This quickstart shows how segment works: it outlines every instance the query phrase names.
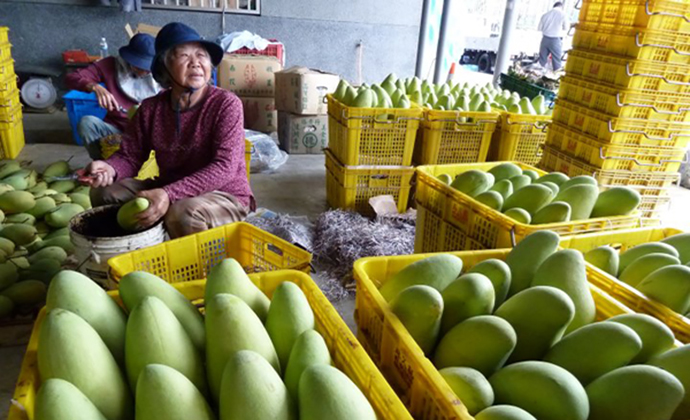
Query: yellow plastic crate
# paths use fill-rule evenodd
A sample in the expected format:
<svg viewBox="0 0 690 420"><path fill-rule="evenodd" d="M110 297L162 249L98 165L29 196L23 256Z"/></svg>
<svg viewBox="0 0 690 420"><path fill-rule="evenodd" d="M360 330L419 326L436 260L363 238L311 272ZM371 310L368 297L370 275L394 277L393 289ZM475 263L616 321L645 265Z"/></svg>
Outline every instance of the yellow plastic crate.
<svg viewBox="0 0 690 420"><path fill-rule="evenodd" d="M144 271L154 274L171 283L184 282L206 278L209 270L226 258L235 258L248 273L272 271L284 269L291 269L310 272L311 254L306 251L252 225L244 222L237 222L208 230L114 257L109 260L109 279L115 286L124 275L133 271Z"/></svg>
<svg viewBox="0 0 690 420"><path fill-rule="evenodd" d="M14 89L13 91L9 92L5 95L0 95L0 120L7 121L11 119L17 108L21 107L20 95L18 89Z"/></svg>
<svg viewBox="0 0 690 420"><path fill-rule="evenodd" d="M0 97L8 96L13 92L18 89L18 84L17 82L18 76L11 74L0 78Z"/></svg>
<svg viewBox="0 0 690 420"><path fill-rule="evenodd" d="M250 166L252 150L253 146L251 142L247 139L245 139L245 161L247 180L250 180Z"/></svg>
<svg viewBox="0 0 690 420"><path fill-rule="evenodd" d="M591 81L605 83L623 89L649 90L657 92L667 92L681 94L690 93L690 66L682 64L653 62L641 60L634 60L630 58L572 50L568 54L566 65L566 74L584 78Z"/></svg>
<svg viewBox="0 0 690 420"><path fill-rule="evenodd" d="M15 61L10 58L6 58L8 59L0 59L0 79L10 76L15 76L14 62Z"/></svg>
<svg viewBox="0 0 690 420"><path fill-rule="evenodd" d="M674 183L678 181L680 177L678 173L664 172L618 171L610 171L602 170L548 146L545 147L542 159L538 166L542 169L548 171L557 171L562 172L572 177L580 175L588 175L596 178L602 190L617 186L628 186L636 189L643 195L659 195Z"/></svg>
<svg viewBox="0 0 690 420"><path fill-rule="evenodd" d="M579 133L559 124L554 123L550 128L547 138L546 145L555 148L600 170L648 171L653 172L677 172L685 157L685 148L626 146L600 142L595 138Z"/></svg>
<svg viewBox="0 0 690 420"><path fill-rule="evenodd" d="M613 24L623 27L634 27L677 32L690 32L690 3L680 0L583 0L579 16L579 22L603 24Z"/></svg>
<svg viewBox="0 0 690 420"><path fill-rule="evenodd" d="M616 25L579 23L573 37L573 48L623 56L635 59L669 63L686 64L690 63L690 34L677 32L659 31Z"/></svg>
<svg viewBox="0 0 690 420"><path fill-rule="evenodd" d="M505 112L501 114L500 127L500 136L497 140L497 145L496 160L501 161L516 161L531 165L536 165L540 159L540 153L541 147L546 139L546 130L552 120L552 116L526 115Z"/></svg>
<svg viewBox="0 0 690 420"><path fill-rule="evenodd" d="M11 53L11 49L12 45L7 41L3 41L5 42L0 42L0 62L3 62L12 58ZM0 38L2 38L2 35L0 35Z"/></svg>
<svg viewBox="0 0 690 420"><path fill-rule="evenodd" d="M686 96L663 92L654 92L638 90L623 90L600 83L592 83L576 77L568 76L560 79L559 92L559 97L580 106L604 113L611 117L645 119L675 122L690 122L690 98ZM657 143L664 146L674 146L674 144ZM690 139L689 138L684 140L685 145Z"/></svg>
<svg viewBox="0 0 690 420"><path fill-rule="evenodd" d="M458 228L458 233L472 239L472 243L466 245L475 248L494 249L511 247L528 235L539 230L552 230L561 236L596 231L639 227L639 214L549 224L535 225L522 224L454 189L437 178L440 174L448 174L453 178L459 174L471 170L487 171L502 162L492 162L490 163L447 165L431 165L421 166L416 169L417 179L416 203L443 220ZM531 166L517 162L513 162L521 168L535 170L542 175L546 173ZM415 236L422 235L429 237L430 233L422 231L418 226ZM415 252L428 252L428 250L418 247L416 241Z"/></svg>
<svg viewBox="0 0 690 420"><path fill-rule="evenodd" d="M21 105L17 105L6 113L10 114L0 118L0 158L6 158L13 159L17 157L25 145L25 141L23 125L23 118L21 109Z"/></svg>
<svg viewBox="0 0 690 420"><path fill-rule="evenodd" d="M415 164L437 164L485 162L493 134L496 129L500 114L496 112L475 112L445 111L425 109L422 124L423 129L418 143L415 147L415 155L414 160Z"/></svg>
<svg viewBox="0 0 690 420"><path fill-rule="evenodd" d="M380 195L392 195L397 204L398 211L403 214L407 209L412 178L414 174L414 167L374 166L343 166L332 154L329 149L325 149L326 159L326 187L328 204L334 208L353 210L366 215L373 215L374 211L369 204L369 198Z"/></svg>
<svg viewBox="0 0 690 420"><path fill-rule="evenodd" d="M415 253L443 252L463 250L486 250L487 246L476 240L468 236L465 229L460 228L450 223L446 220L427 209L421 203L416 203L417 214L414 247Z"/></svg>
<svg viewBox="0 0 690 420"><path fill-rule="evenodd" d="M407 166L411 165L415 141L423 112L422 108L415 106L409 109L387 108L361 108L349 107L338 101L329 94L327 97L328 101L329 127L329 147L336 158L345 165L351 166L360 165L388 165Z"/></svg>
<svg viewBox="0 0 690 420"><path fill-rule="evenodd" d="M642 196L638 209L641 213L641 217L660 220L661 216L670 209L671 197L666 194L653 196Z"/></svg>
<svg viewBox="0 0 690 420"><path fill-rule="evenodd" d="M600 142L626 146L671 147L685 147L690 141L690 123L612 117L602 113L576 104L560 98L556 103L553 114L553 121L569 128L591 136Z"/></svg>
<svg viewBox="0 0 690 420"><path fill-rule="evenodd" d="M291 270L285 270L268 273L252 274L249 278L270 298L275 290L282 282L290 281L299 286L304 293L314 313L315 329L321 334L329 348L333 364L350 378L365 395L376 412L378 418L382 420L412 419L402 403L368 356L363 348L333 307L310 277L303 273ZM38 369L37 354L39 343L39 332L46 313L44 308L37 319L26 351L13 397L16 403L11 405L8 420L33 420L36 395L41 385ZM204 298L205 280L173 285L186 297L196 302ZM121 304L118 292L108 292L114 300Z"/></svg>
<svg viewBox="0 0 690 420"><path fill-rule="evenodd" d="M636 289L598 269L589 266L591 273L589 281L629 308L637 312L649 314L661 320L672 329L678 340L684 343L690 343L690 319L683 316L673 311L664 305L649 299ZM622 230L575 236L561 239L561 247L578 250L582 252L586 252L599 246L610 245L623 252L629 248L645 243L661 241L666 238L684 232L671 228L644 228L640 229Z"/></svg>
<svg viewBox="0 0 690 420"><path fill-rule="evenodd" d="M8 32L9 32L9 28L4 26L0 26L0 44L9 43Z"/></svg>
<svg viewBox="0 0 690 420"><path fill-rule="evenodd" d="M472 419L462 402L454 393L393 312L378 290L394 274L413 262L429 257L434 254L416 254L411 256L373 257L359 259L354 265L354 276L357 282L355 320L358 326L358 338L378 367L416 419L421 420L451 419L468 420ZM621 314L633 312L601 291L595 286L590 287L596 305L598 321ZM466 270L486 259L494 258L505 260L510 250L452 252L463 260L463 269ZM597 274L588 266L588 279Z"/></svg>

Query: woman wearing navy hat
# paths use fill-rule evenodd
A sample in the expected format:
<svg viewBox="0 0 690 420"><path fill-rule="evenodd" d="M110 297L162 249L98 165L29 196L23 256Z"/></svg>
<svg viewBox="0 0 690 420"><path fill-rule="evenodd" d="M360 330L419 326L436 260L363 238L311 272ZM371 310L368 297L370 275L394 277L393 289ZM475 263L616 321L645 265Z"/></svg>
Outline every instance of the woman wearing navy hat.
<svg viewBox="0 0 690 420"><path fill-rule="evenodd" d="M94 116L86 116L81 119L78 126L78 133L84 141L88 152L92 159L101 159L100 139L107 136L124 132L128 122L127 113L129 109L140 104L143 100L155 95L160 91L160 87L151 75L151 68L155 52L153 36L146 34L137 34L130 40L129 44L119 49L119 56L110 56L96 62L85 68L68 74L65 79L66 87L86 92L94 92L97 96L99 105L107 110L104 121Z"/></svg>
<svg viewBox="0 0 690 420"><path fill-rule="evenodd" d="M173 238L186 235L243 219L248 212L255 209L255 203L246 174L242 103L232 92L211 86L212 68L221 62L224 52L218 44L206 41L193 29L181 23L171 23L162 28L155 40L156 53L152 69L153 77L167 89L156 96L143 101L122 140L121 149L105 161L94 161L85 168L85 173L92 175L91 199L95 205L124 203L138 196L147 198L150 203L149 208L139 215L139 225L143 228L151 226L163 217L168 234ZM160 171L159 179L142 181L133 179L153 149Z"/></svg>

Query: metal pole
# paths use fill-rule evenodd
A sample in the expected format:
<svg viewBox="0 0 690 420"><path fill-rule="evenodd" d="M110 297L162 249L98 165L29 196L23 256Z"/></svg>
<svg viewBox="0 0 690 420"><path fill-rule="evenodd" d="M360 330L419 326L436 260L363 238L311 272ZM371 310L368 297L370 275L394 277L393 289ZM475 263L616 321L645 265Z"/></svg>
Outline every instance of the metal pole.
<svg viewBox="0 0 690 420"><path fill-rule="evenodd" d="M448 28L448 23L450 16L451 5L454 0L444 0L439 31L439 39L437 47L436 59L434 77L434 83L438 84L445 82L445 77L441 74L443 65L443 58L447 47L446 43Z"/></svg>
<svg viewBox="0 0 690 420"><path fill-rule="evenodd" d="M423 78L423 62L425 53L426 45L426 41L428 26L428 20L430 4L431 0L424 0L422 6L422 12L419 33L417 54L415 74L418 78Z"/></svg>
<svg viewBox="0 0 690 420"><path fill-rule="evenodd" d="M500 78L500 74L507 71L510 59L510 43L517 16L515 12L516 0L507 0L505 10L501 34L493 78L493 84L497 86Z"/></svg>

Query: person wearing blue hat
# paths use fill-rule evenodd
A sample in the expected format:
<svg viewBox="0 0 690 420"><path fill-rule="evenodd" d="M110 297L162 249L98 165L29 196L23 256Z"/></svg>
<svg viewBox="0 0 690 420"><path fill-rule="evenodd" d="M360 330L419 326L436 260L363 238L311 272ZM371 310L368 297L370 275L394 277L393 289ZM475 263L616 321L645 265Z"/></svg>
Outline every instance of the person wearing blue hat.
<svg viewBox="0 0 690 420"><path fill-rule="evenodd" d="M94 92L98 99L99 105L108 111L103 121L95 116L84 116L79 122L78 131L92 159L101 159L100 141L103 137L123 133L129 121L128 116L128 110L134 110L145 99L157 94L161 88L151 75L151 69L155 51L155 39L149 34L137 34L130 40L129 44L119 49L119 56L110 56L96 62L85 68L68 74L64 80L68 88L88 92Z"/></svg>
<svg viewBox="0 0 690 420"><path fill-rule="evenodd" d="M204 40L195 30L184 24L175 22L164 26L155 39L156 53L151 68L153 76L166 90L153 97L143 101L122 140L120 149L105 161L93 161L83 171L88 176L93 206L124 203L138 196L149 200L149 208L137 216L141 228L148 228L162 219L171 239L244 219L248 213L257 207L246 174L243 110L241 100L233 93L210 84L212 70L220 64L225 52L218 44ZM144 181L133 179L153 150L161 174L157 179Z"/></svg>

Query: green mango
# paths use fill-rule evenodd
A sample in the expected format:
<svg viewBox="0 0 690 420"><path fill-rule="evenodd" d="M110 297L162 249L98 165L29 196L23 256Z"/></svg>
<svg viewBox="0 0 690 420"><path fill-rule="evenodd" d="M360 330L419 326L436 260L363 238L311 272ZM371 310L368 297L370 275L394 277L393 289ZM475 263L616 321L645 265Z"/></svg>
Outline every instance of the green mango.
<svg viewBox="0 0 690 420"><path fill-rule="evenodd" d="M333 98L341 102L342 102L344 97L345 97L349 83L344 79L340 79L340 80L333 94Z"/></svg>
<svg viewBox="0 0 690 420"><path fill-rule="evenodd" d="M396 108L407 109L411 108L411 103L409 99L406 94L402 94L399 98L397 103L395 105Z"/></svg>
<svg viewBox="0 0 690 420"><path fill-rule="evenodd" d="M8 191L1 195L0 196L0 209L6 214L22 213L27 211L34 207L35 203L35 199L31 193L24 191Z"/></svg>
<svg viewBox="0 0 690 420"><path fill-rule="evenodd" d="M664 239L661 242L664 244L672 246L677 251L678 257L682 264L687 264L690 260L690 233L684 233L680 234L677 234Z"/></svg>
<svg viewBox="0 0 690 420"><path fill-rule="evenodd" d="M503 196L499 193L495 191L486 191L474 197L477 201L497 211L501 211L502 207L504 203Z"/></svg>
<svg viewBox="0 0 690 420"><path fill-rule="evenodd" d="M370 89L362 89L358 94L351 106L361 108L370 108L376 106L376 99L374 91Z"/></svg>
<svg viewBox="0 0 690 420"><path fill-rule="evenodd" d="M451 184L453 188L472 197L474 197L488 190L494 183L494 177L490 173L477 170L469 170L458 175Z"/></svg>
<svg viewBox="0 0 690 420"><path fill-rule="evenodd" d="M364 394L352 381L349 377L335 367L320 364L311 366L304 371L299 382L298 402L299 406L299 420L347 419L372 420L378 419L376 413ZM276 416L264 417L269 419L279 418ZM236 418L250 418L249 416Z"/></svg>
<svg viewBox="0 0 690 420"><path fill-rule="evenodd" d="M635 365L622 367L606 374L589 384L586 389L590 405L590 412L588 420L635 420L670 419L676 409L682 401L685 393L682 383L670 373L657 367L642 365Z"/></svg>
<svg viewBox="0 0 690 420"><path fill-rule="evenodd" d="M138 197L129 201L120 207L117 214L117 223L124 229L130 231L134 231L139 228L137 216L149 208L151 202L147 199L142 197Z"/></svg>
<svg viewBox="0 0 690 420"><path fill-rule="evenodd" d="M529 177L530 178L532 183L538 179L539 178L539 174L536 171L532 170L523 170L523 172L522 174Z"/></svg>
<svg viewBox="0 0 690 420"><path fill-rule="evenodd" d="M513 192L515 192L519 190L532 183L532 181L530 177L526 175L520 175L509 179L513 186Z"/></svg>
<svg viewBox="0 0 690 420"><path fill-rule="evenodd" d="M584 254L585 261L607 273L615 277L618 273L619 261L619 256L618 251L607 245L590 250Z"/></svg>
<svg viewBox="0 0 690 420"><path fill-rule="evenodd" d="M494 315L508 321L515 331L518 343L508 359L508 364L527 360L541 360L551 347L562 338L568 326L574 318L576 309L571 298L564 292L557 288L549 286L534 286L520 292L509 298L495 311Z"/></svg>
<svg viewBox="0 0 690 420"><path fill-rule="evenodd" d="M55 228L62 228L67 226L73 217L85 211L84 208L77 204L69 203L61 204L45 215L45 220L48 225Z"/></svg>
<svg viewBox="0 0 690 420"><path fill-rule="evenodd" d="M538 269L543 262L556 251L559 245L560 239L559 235L554 232L546 230L541 230L531 234L526 237L515 246L507 256L506 261L511 270L512 276L509 297L529 287Z"/></svg>
<svg viewBox="0 0 690 420"><path fill-rule="evenodd" d="M294 400L298 399L299 386L299 381L304 371L311 366L318 365L331 365L332 362L329 350L323 337L316 330L308 330L301 334L295 342L292 350L285 370L284 381L288 391Z"/></svg>
<svg viewBox="0 0 690 420"><path fill-rule="evenodd" d="M552 201L554 195L551 189L542 185L536 184L528 185L514 192L504 203L503 208L506 210L513 208L521 208L526 210L533 216L541 209Z"/></svg>
<svg viewBox="0 0 690 420"><path fill-rule="evenodd" d="M682 383L685 390L685 396L680 404L673 414L672 420L681 420L690 418L690 392L686 391L690 388L690 369L687 368L690 364L690 345L686 344L682 346L662 353L657 355L649 361L649 364L663 369L673 375Z"/></svg>
<svg viewBox="0 0 690 420"><path fill-rule="evenodd" d="M663 253L650 253L636 259L625 268L621 273L618 279L636 288L642 280L655 271L661 268L672 265L680 265L680 260L674 256Z"/></svg>
<svg viewBox="0 0 690 420"><path fill-rule="evenodd" d="M618 315L607 319L606 322L620 323L632 329L637 335L641 339L642 347L638 354L630 361L630 364L646 363L652 358L662 354L670 350L674 347L674 335L671 329L662 322L651 316L646 314L636 313Z"/></svg>
<svg viewBox="0 0 690 420"><path fill-rule="evenodd" d="M567 203L555 201L545 206L536 213L532 219L531 224L538 225L538 224L559 223L569 221L571 216L571 206Z"/></svg>
<svg viewBox="0 0 690 420"><path fill-rule="evenodd" d="M567 335L550 349L544 357L544 361L560 366L570 372L585 386L606 373L627 365L642 350L642 341L636 332L628 326L613 322L597 322L578 329Z"/></svg>
<svg viewBox="0 0 690 420"><path fill-rule="evenodd" d="M494 405L483 410L474 417L475 420L537 420L536 418L526 411L518 407L502 404L504 405Z"/></svg>
<svg viewBox="0 0 690 420"><path fill-rule="evenodd" d="M670 245L664 242L652 242L638 245L628 249L620 254L619 270L618 274L620 275L632 262L645 255L655 253L662 253L670 255L677 258L682 262L683 261L679 256L678 251Z"/></svg>
<svg viewBox="0 0 690 420"><path fill-rule="evenodd" d="M469 318L481 315L490 315L493 310L495 302L495 294L492 282L485 275L478 273L467 273L450 283L442 292L444 308L441 324L442 335L446 333L458 324Z"/></svg>
<svg viewBox="0 0 690 420"><path fill-rule="evenodd" d="M482 274L490 280L493 286L495 299L494 306L491 311L492 312L504 302L510 287L511 277L510 267L503 261L496 259L489 259L481 262L471 268L467 273L477 273Z"/></svg>
<svg viewBox="0 0 690 420"><path fill-rule="evenodd" d="M495 403L513 405L521 408L540 420L588 420L589 410L588 396L585 390L575 377L563 368L546 362L538 361L527 361L507 366L489 378L490 383L495 393ZM548 395L548 398L535 398L534 395Z"/></svg>
<svg viewBox="0 0 690 420"><path fill-rule="evenodd" d="M54 198L47 196L35 200L35 205L31 209L27 210L27 213L37 218L42 218L51 211L56 208L56 204Z"/></svg>
<svg viewBox="0 0 690 420"><path fill-rule="evenodd" d="M596 186L585 184L578 184L560 191L554 200L568 203L571 207L571 220L573 221L589 219L596 202L599 194L598 189Z"/></svg>
<svg viewBox="0 0 690 420"><path fill-rule="evenodd" d="M560 172L552 172L542 176L533 182L535 183L552 182L557 185L562 191L564 189L560 187L567 182L570 178L566 175Z"/></svg>
<svg viewBox="0 0 690 420"><path fill-rule="evenodd" d="M402 291L390 303L391 310L405 327L408 332L426 355L431 355L439 338L442 316L444 312L444 300L441 294L435 289L429 286L423 285L415 285L407 288Z"/></svg>
<svg viewBox="0 0 690 420"><path fill-rule="evenodd" d="M12 224L4 227L0 232L0 237L6 238L10 240L19 246L23 246L28 244L34 241L37 237L37 231L35 227L30 225L22 224Z"/></svg>
<svg viewBox="0 0 690 420"><path fill-rule="evenodd" d="M16 213L6 217L5 222L7 224L19 223L24 224L32 225L32 226L36 224L36 218L32 215L28 213Z"/></svg>
<svg viewBox="0 0 690 420"><path fill-rule="evenodd" d="M44 171L42 175L44 178L63 177L71 173L71 170L68 161L62 160L51 163Z"/></svg>
<svg viewBox="0 0 690 420"><path fill-rule="evenodd" d="M591 213L592 218L615 216L622 216L627 215L634 211L639 205L641 201L641 195L636 191L627 187L613 187L599 194Z"/></svg>
<svg viewBox="0 0 690 420"><path fill-rule="evenodd" d="M381 285L379 291L385 300L389 302L393 299L401 292L407 288L414 285L426 285L434 288L439 291L443 290L452 282L460 276L463 264L461 259L451 254L439 254L416 261L408 265L396 273Z"/></svg>
<svg viewBox="0 0 690 420"><path fill-rule="evenodd" d="M40 181L42 182L38 182L35 186L32 187L27 191L33 194L39 193L48 189L48 184L44 181Z"/></svg>
<svg viewBox="0 0 690 420"><path fill-rule="evenodd" d="M459 367L450 367L439 370L440 375L448 384L455 394L463 403L472 417L486 408L492 405L494 400L494 394L490 384L486 378L479 372L471 368Z"/></svg>
<svg viewBox="0 0 690 420"><path fill-rule="evenodd" d="M587 280L586 267L582 253L575 250L567 249L553 253L541 263L534 276L530 286L551 286L566 292L571 299L575 307L575 316L566 329L566 334L584 325L594 322L596 311L596 306Z"/></svg>
<svg viewBox="0 0 690 420"><path fill-rule="evenodd" d="M0 161L0 179L8 177L17 172L21 170L21 166L19 162L9 159Z"/></svg>
<svg viewBox="0 0 690 420"><path fill-rule="evenodd" d="M690 267L679 265L671 265L659 269L653 272L646 277L638 284L637 289L651 299L659 302L667 306L674 311L683 314L687 313L690 309Z"/></svg>
<svg viewBox="0 0 690 420"><path fill-rule="evenodd" d="M513 185L508 179L504 179L497 182L491 187L489 191L494 191L500 193L503 198L504 202L509 196L513 194Z"/></svg>
<svg viewBox="0 0 690 420"><path fill-rule="evenodd" d="M70 180L63 181L56 181L49 184L49 188L60 193L67 193L73 190L78 185L76 181Z"/></svg>
<svg viewBox="0 0 690 420"><path fill-rule="evenodd" d="M345 105L348 106L352 106L357 96L357 91L351 86L347 86L346 92L341 102Z"/></svg>
<svg viewBox="0 0 690 420"><path fill-rule="evenodd" d="M23 191L29 188L29 180L27 176L20 174L12 175L6 178L2 178L2 182L9 185L14 188L15 191Z"/></svg>
<svg viewBox="0 0 690 420"><path fill-rule="evenodd" d="M531 224L531 217L530 213L525 210L521 208L517 208L512 208L504 212L505 215L513 219L519 223L526 224Z"/></svg>
<svg viewBox="0 0 690 420"><path fill-rule="evenodd" d="M510 323L500 317L492 315L484 315L470 318L452 328L449 332L442 337L437 347L432 361L438 369L461 366L475 369L487 376L492 374L501 368L515 348L517 341L516 333ZM466 343L474 343L470 346Z"/></svg>

